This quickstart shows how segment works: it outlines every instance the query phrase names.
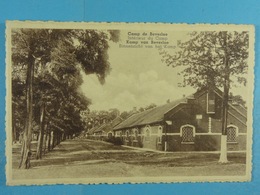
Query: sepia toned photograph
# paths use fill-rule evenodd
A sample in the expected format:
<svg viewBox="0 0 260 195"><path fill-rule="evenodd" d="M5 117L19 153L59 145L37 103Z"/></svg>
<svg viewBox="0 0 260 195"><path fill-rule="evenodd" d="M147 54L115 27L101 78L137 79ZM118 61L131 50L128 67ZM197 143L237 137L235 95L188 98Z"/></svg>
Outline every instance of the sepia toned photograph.
<svg viewBox="0 0 260 195"><path fill-rule="evenodd" d="M18 21L6 21L6 86L7 90L6 103L6 154L7 162L6 169L7 185L79 184L122 183L218 182L246 182L251 180L252 158L253 119L254 53L254 25L235 25L134 23L26 22Z"/></svg>

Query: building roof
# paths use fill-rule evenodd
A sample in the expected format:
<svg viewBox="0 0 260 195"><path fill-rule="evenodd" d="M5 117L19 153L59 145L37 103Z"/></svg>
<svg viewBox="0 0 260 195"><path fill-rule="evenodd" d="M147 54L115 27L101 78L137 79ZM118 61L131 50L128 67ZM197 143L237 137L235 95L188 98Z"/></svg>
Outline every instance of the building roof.
<svg viewBox="0 0 260 195"><path fill-rule="evenodd" d="M233 108L235 111L245 118L247 118L247 109L243 106L237 103L232 103L232 100L230 103L230 100L228 104L229 106L229 107ZM217 95L222 98L223 94L223 93L220 89L216 88L214 90Z"/></svg>
<svg viewBox="0 0 260 195"><path fill-rule="evenodd" d="M88 130L87 134L93 134L95 130L99 128L101 126L94 126L94 127Z"/></svg>
<svg viewBox="0 0 260 195"><path fill-rule="evenodd" d="M164 105L160 106L138 113L134 114L116 126L115 125L114 130L122 129L126 128L133 127L150 124L163 121L164 117L165 112L166 113L181 103L186 103L186 99L188 98L183 98L175 101L173 101Z"/></svg>
<svg viewBox="0 0 260 195"><path fill-rule="evenodd" d="M108 132L113 130L113 128L121 122L124 120L119 116L115 118L115 119L108 123L105 123L103 124L93 131L93 133L100 132Z"/></svg>
<svg viewBox="0 0 260 195"><path fill-rule="evenodd" d="M139 126L147 125L156 123L161 122L164 120L164 115L169 111L173 109L182 103L187 103L187 99L191 99L196 98L197 95L203 93L207 92L208 89L204 88L200 89L191 96L173 101L167 104L160 106L138 113L134 114L128 118L124 121L120 123L112 129L117 130L127 128L133 128ZM246 118L247 117L246 112L246 108L240 105L235 105L229 104L229 106L242 116ZM215 88L214 91L217 94L222 98L222 94L223 92L217 88Z"/></svg>
<svg viewBox="0 0 260 195"><path fill-rule="evenodd" d="M232 106L235 108L245 116L247 116L247 109L243 106L239 104L235 104L237 103L234 104L233 102Z"/></svg>

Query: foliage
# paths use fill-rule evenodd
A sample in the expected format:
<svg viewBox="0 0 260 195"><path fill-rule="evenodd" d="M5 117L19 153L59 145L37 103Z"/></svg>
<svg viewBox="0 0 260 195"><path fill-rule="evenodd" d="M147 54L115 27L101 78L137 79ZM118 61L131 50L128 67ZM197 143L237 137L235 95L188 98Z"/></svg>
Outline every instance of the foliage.
<svg viewBox="0 0 260 195"><path fill-rule="evenodd" d="M233 82L235 82L246 85L246 77L244 76L248 68L248 58L249 54L248 50L249 46L249 36L248 32L224 31L206 31L202 32L191 32L188 40L184 42L180 42L176 50L172 55L164 51L159 52L162 56L162 61L166 63L168 66L177 67L181 67L181 73L184 79L183 86L188 85L197 88L206 87L210 89L217 87L223 87L222 106L222 124L221 149L219 162L223 163L227 163L227 141L226 137L227 133L228 104L229 96L229 91Z"/></svg>
<svg viewBox="0 0 260 195"><path fill-rule="evenodd" d="M128 118L129 114L127 111L123 111L120 115L121 118L124 119Z"/></svg>
<svg viewBox="0 0 260 195"><path fill-rule="evenodd" d="M228 74L229 83L236 81L245 85L246 83L246 79L243 75L247 72L248 64L247 65L248 54L249 36L248 32L204 31L206 32L193 32L189 34L190 37L188 41L180 42L177 49L172 55L165 51L161 51L162 59L168 66L177 67L183 67L179 74L182 74L184 79L183 86L189 85L195 87L212 86L223 87L225 81L226 73ZM228 64L228 69L226 69L225 64Z"/></svg>
<svg viewBox="0 0 260 195"><path fill-rule="evenodd" d="M231 92L229 96L230 100L232 100L232 103L235 103L244 107L245 109L246 107L246 101L244 100L243 99L241 95L233 95Z"/></svg>
<svg viewBox="0 0 260 195"><path fill-rule="evenodd" d="M87 74L96 74L102 84L105 82L105 78L109 72L110 68L107 51L109 47L108 40L117 40L118 32L109 31L109 32L94 30L71 30L49 29L13 29L12 32L12 92L13 96L12 100L13 104L13 129L20 131L24 128L24 134L20 167L25 168L30 168L30 149L31 135L34 128L39 128L40 114L40 108L44 103L44 108L47 112L47 122L52 128L66 133L73 134L83 130L84 123L81 119L81 111L87 109L90 102L79 90L79 86L83 83L81 74L82 70Z"/></svg>
<svg viewBox="0 0 260 195"><path fill-rule="evenodd" d="M108 44L109 39L116 41L118 40L118 32L110 31L108 33L94 30L71 30L49 29L16 29L12 31L12 58L13 70L12 75L13 113L18 121L17 126L20 132L24 126L25 110L25 96L26 73L28 61L28 54L31 50L35 59L35 75L33 87L34 91L33 96L34 116L34 121L39 122L39 109L42 102L47 102L46 107L49 122L55 123L58 126L69 131L82 128L82 123L80 120L80 110L86 110L91 101L87 98L79 91L79 87L83 82L81 73L83 69L86 74L96 73L102 84L104 82L105 76L109 73L110 67L107 54Z"/></svg>
<svg viewBox="0 0 260 195"><path fill-rule="evenodd" d="M86 124L88 124L88 129L90 129L94 127L97 127L104 123L108 123L112 121L117 117L119 116L119 110L114 108L107 111L105 110L95 111L97 110L92 111L87 114L86 113L85 120Z"/></svg>

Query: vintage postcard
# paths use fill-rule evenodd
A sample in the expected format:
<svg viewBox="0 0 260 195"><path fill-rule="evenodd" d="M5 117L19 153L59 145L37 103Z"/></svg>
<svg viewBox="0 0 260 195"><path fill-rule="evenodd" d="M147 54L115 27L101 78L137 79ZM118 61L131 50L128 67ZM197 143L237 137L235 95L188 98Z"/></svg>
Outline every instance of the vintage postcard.
<svg viewBox="0 0 260 195"><path fill-rule="evenodd" d="M80 184L121 183L160 183L183 182L215 182L250 181L252 168L253 102L254 68L254 25L171 24L151 23L99 23L7 21L6 26L6 81L7 85L6 108L6 155L7 159L6 174L8 185Z"/></svg>

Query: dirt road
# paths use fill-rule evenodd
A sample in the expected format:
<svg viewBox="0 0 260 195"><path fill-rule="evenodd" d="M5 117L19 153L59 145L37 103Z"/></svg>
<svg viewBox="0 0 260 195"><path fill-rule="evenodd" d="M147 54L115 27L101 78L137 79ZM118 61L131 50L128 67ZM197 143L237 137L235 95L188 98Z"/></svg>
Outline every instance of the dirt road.
<svg viewBox="0 0 260 195"><path fill-rule="evenodd" d="M157 176L188 176L231 175L241 175L245 174L245 154L229 154L229 163L224 165L218 164L218 160L219 154L199 153L159 153L148 151L137 150L120 146L115 146L109 143L84 139L78 140L69 140L63 142L52 151L44 156L42 160L32 160L31 164L32 168L28 170L21 170L17 169L19 161L19 154L17 150L14 150L13 155L13 179L36 179L40 177L41 179L52 178L82 178L115 177L128 177Z"/></svg>

